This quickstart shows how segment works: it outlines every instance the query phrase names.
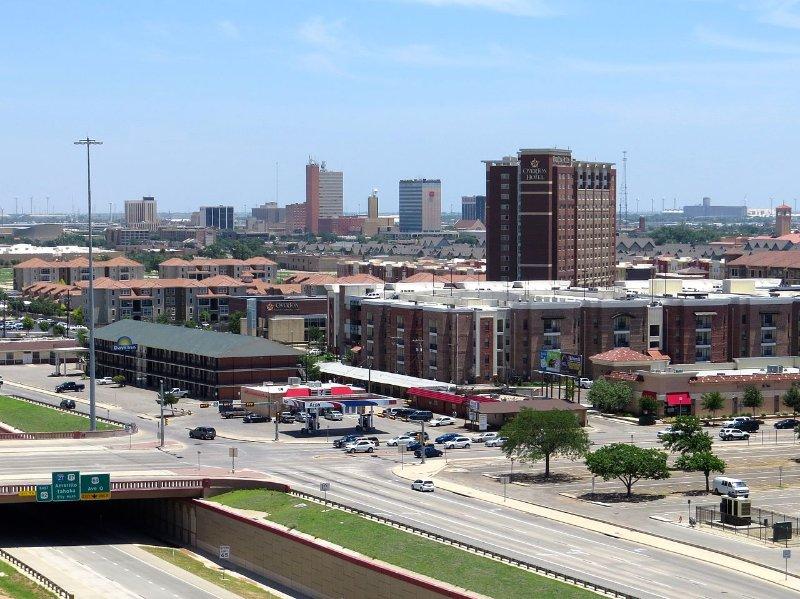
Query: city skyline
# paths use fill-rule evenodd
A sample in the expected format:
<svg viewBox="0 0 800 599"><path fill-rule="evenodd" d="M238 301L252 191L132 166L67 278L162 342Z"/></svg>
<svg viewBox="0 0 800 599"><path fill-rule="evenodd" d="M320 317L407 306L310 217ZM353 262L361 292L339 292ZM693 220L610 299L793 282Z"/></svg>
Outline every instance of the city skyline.
<svg viewBox="0 0 800 599"><path fill-rule="evenodd" d="M378 187L384 212L397 212L397 181L416 176L443 180L442 211L458 211L461 196L484 193L482 160L499 156L508 147L564 147L589 160L601 156L621 166L622 150L628 151L629 210L654 208L700 203L704 195L721 204L765 207L795 200L790 177L791 143L800 128L793 110L800 50L792 37L800 16L791 3L744 2L730 8L714 2L668 2L638 12L634 3L622 3L610 10L580 3L515 0L376 0L330 4L310 1L266 7L254 5L198 7L190 13L146 3L128 8L124 18L88 3L72 6L9 7L2 27L4 51L0 66L8 83L0 108L6 124L2 158L7 174L0 189L0 205L7 214L33 196L38 211L67 212L83 204L80 157L71 146L73 136L87 132L106 143L94 157L97 208L148 195L157 197L163 213L195 210L199 205L228 204L240 210L276 200L282 205L304 201L304 168L308 155L322 156L344 173L344 211L366 212L366 197ZM745 180L730 177L730 172L750 172Z"/></svg>

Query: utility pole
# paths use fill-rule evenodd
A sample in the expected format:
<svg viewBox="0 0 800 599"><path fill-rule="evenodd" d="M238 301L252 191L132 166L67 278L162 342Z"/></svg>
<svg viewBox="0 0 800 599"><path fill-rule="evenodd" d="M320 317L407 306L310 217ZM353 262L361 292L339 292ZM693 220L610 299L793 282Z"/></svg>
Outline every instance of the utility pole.
<svg viewBox="0 0 800 599"><path fill-rule="evenodd" d="M88 326L89 330L89 383L90 431L96 431L96 406L95 383L95 342L94 311L94 281L93 258L92 223L91 182L90 149L92 145L100 145L104 142L91 139L87 135L86 139L75 141L74 145L85 145L87 161L87 198L89 243L88 247L89 273L89 282L88 286L89 300L88 304L89 312ZM163 402L162 405L162 423L161 442L163 447Z"/></svg>
<svg viewBox="0 0 800 599"><path fill-rule="evenodd" d="M425 421L421 419L421 433L420 437L421 449L421 464L425 464L426 460L425 451L426 447L425 438Z"/></svg>
<svg viewBox="0 0 800 599"><path fill-rule="evenodd" d="M160 415L160 443L159 447L163 448L165 443L164 418L164 398L163 381L161 378L159 381L159 393Z"/></svg>

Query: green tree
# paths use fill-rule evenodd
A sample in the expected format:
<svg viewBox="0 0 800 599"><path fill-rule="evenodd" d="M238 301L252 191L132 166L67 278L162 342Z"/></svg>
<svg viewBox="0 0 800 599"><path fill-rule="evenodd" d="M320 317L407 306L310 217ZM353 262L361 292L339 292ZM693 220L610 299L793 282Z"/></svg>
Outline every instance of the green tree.
<svg viewBox="0 0 800 599"><path fill-rule="evenodd" d="M574 399L576 387L575 380L572 378L566 378L564 388L564 396L567 400L571 401Z"/></svg>
<svg viewBox="0 0 800 599"><path fill-rule="evenodd" d="M712 418L715 418L716 412L724 407L724 399L720 392L715 391L711 392L708 392L701 395L701 406L703 409L712 413Z"/></svg>
<svg viewBox="0 0 800 599"><path fill-rule="evenodd" d="M72 324L79 325L84 325L84 312L82 307L77 307L70 312L70 319Z"/></svg>
<svg viewBox="0 0 800 599"><path fill-rule="evenodd" d="M642 395L639 400L639 410L641 415L651 417L650 423L654 423L657 414L659 402L653 397L649 395Z"/></svg>
<svg viewBox="0 0 800 599"><path fill-rule="evenodd" d="M88 347L88 332L84 330L79 329L76 336L79 343L84 347Z"/></svg>
<svg viewBox="0 0 800 599"><path fill-rule="evenodd" d="M228 321L228 326L229 332L239 334L241 333L241 329L240 320L246 316L245 312L239 311L234 311L229 314Z"/></svg>
<svg viewBox="0 0 800 599"><path fill-rule="evenodd" d="M783 398L783 403L792 409L794 416L800 409L800 388L796 385L792 385L786 393Z"/></svg>
<svg viewBox="0 0 800 599"><path fill-rule="evenodd" d="M209 311L205 310L204 310L200 312L199 317L201 322L206 324L210 322L211 320L211 315Z"/></svg>
<svg viewBox="0 0 800 599"><path fill-rule="evenodd" d="M594 407L602 412L618 412L623 410L628 404L632 395L630 387L626 384L621 382L614 382L601 378L594 382L589 390L588 397L589 401Z"/></svg>
<svg viewBox="0 0 800 599"><path fill-rule="evenodd" d="M764 402L763 395L759 389L752 385L748 385L744 390L743 400L742 402L743 406L751 408L753 417L755 417L755 409L762 406Z"/></svg>
<svg viewBox="0 0 800 599"><path fill-rule="evenodd" d="M589 440L587 434L580 425L574 413L568 410L538 411L526 408L520 411L518 415L504 425L499 434L508 439L502 449L507 457L531 463L544 459L545 463L545 478L550 476L550 457L555 456L563 456L574 460L585 455L589 448Z"/></svg>
<svg viewBox="0 0 800 599"><path fill-rule="evenodd" d="M725 472L726 462L718 457L709 450L705 450L682 455L675 461L675 466L683 471L692 472L696 471L703 472L705 479L705 489L707 493L710 491L709 483L710 472L717 472L721 474Z"/></svg>
<svg viewBox="0 0 800 599"><path fill-rule="evenodd" d="M586 466L592 474L601 477L605 480L618 479L623 483L626 489L626 496L631 498L633 485L641 479L664 479L669 478L670 474L667 464L667 454L663 451L653 448L647 449L624 443L616 443L601 448L588 454L586 458Z"/></svg>
<svg viewBox="0 0 800 599"><path fill-rule="evenodd" d="M712 438L709 434L702 430L699 418L692 416L677 416L671 426L672 432L662 435L661 442L668 451L686 454L710 450L713 442Z"/></svg>
<svg viewBox="0 0 800 599"><path fill-rule="evenodd" d="M43 322L38 323L38 326L41 331L46 332L51 329L50 324L50 323L46 321L41 321Z"/></svg>
<svg viewBox="0 0 800 599"><path fill-rule="evenodd" d="M190 319L188 319L184 321L183 326L187 328L197 328L197 324L194 320Z"/></svg>
<svg viewBox="0 0 800 599"><path fill-rule="evenodd" d="M27 315L23 317L22 321L22 325L23 329L29 331L33 328L35 323L34 322L32 318L28 315Z"/></svg>
<svg viewBox="0 0 800 599"><path fill-rule="evenodd" d="M58 323L53 327L53 334L57 336L66 336L66 329L62 324Z"/></svg>
<svg viewBox="0 0 800 599"><path fill-rule="evenodd" d="M168 392L164 394L163 401L163 406L169 406L171 410L174 416L174 406L178 403L179 399L177 396Z"/></svg>
<svg viewBox="0 0 800 599"><path fill-rule="evenodd" d="M121 387L125 386L126 382L126 378L124 375L120 374L112 377L112 382Z"/></svg>

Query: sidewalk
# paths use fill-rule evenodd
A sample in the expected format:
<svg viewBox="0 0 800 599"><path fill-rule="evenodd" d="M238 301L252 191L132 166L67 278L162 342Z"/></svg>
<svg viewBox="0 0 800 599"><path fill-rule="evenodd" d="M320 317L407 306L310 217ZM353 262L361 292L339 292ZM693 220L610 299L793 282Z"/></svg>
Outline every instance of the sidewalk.
<svg viewBox="0 0 800 599"><path fill-rule="evenodd" d="M464 496L511 508L537 516L617 538L710 563L750 575L800 592L800 578L791 574L788 580L784 580L784 572L761 564L690 544L619 526L591 518L510 498L505 499L501 496L443 479L434 478L448 465L439 461L429 461L424 464L415 464L401 468L397 466L391 471L397 476L410 480L421 478L432 479L437 487Z"/></svg>

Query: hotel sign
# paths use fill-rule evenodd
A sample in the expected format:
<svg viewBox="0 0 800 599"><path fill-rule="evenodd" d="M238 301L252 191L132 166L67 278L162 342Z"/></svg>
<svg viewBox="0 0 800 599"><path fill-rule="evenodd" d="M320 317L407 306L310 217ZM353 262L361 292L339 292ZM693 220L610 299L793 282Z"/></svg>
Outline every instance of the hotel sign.
<svg viewBox="0 0 800 599"><path fill-rule="evenodd" d="M531 160L526 159L521 162L520 169L521 181L544 181L548 179L548 169L540 164L539 160L535 158L529 159Z"/></svg>
<svg viewBox="0 0 800 599"><path fill-rule="evenodd" d="M270 302L266 304L267 311L282 310L299 310L300 307L298 302L284 301L278 301L276 302Z"/></svg>
<svg viewBox="0 0 800 599"><path fill-rule="evenodd" d="M138 345L133 342L130 337L126 336L122 336L114 343L113 348L114 351L123 352L134 352L138 349Z"/></svg>

